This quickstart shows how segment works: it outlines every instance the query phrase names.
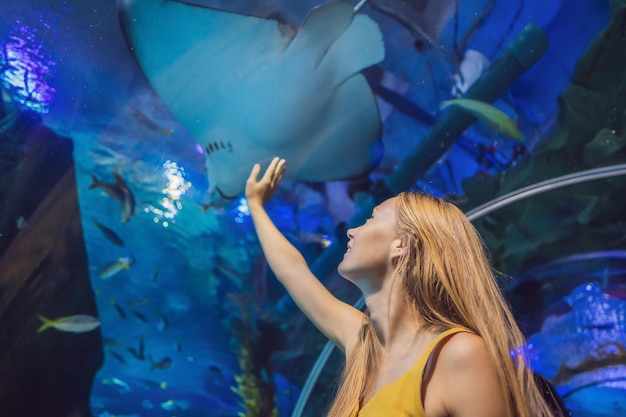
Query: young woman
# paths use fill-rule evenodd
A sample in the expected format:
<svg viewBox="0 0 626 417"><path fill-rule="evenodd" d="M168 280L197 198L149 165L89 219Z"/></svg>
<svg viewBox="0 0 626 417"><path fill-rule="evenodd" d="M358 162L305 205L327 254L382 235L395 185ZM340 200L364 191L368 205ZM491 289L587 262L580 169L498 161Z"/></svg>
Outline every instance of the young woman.
<svg viewBox="0 0 626 417"><path fill-rule="evenodd" d="M458 208L440 199L418 193L403 193L378 205L364 225L348 230L349 241L346 252L338 268L339 273L362 291L368 311L363 313L333 296L312 273L303 257L276 228L263 207L275 191L285 171L285 160L274 158L259 181L260 165L254 165L246 185L246 197L258 236L269 265L298 305L314 324L346 354L346 364L337 393L327 417L446 416L465 417L545 417L553 415L535 384L533 375L521 355L515 355L524 344L524 339L498 287L476 230Z"/></svg>

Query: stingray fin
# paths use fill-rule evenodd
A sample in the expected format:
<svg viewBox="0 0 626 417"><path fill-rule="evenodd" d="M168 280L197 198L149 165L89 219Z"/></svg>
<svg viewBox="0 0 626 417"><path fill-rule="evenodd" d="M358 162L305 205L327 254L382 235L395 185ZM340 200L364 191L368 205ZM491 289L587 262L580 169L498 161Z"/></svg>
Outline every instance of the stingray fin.
<svg viewBox="0 0 626 417"><path fill-rule="evenodd" d="M366 68L376 64L384 59L385 52L382 34L376 22L364 15L356 15L352 23L337 41L333 44L325 55L319 67L322 68L329 65L339 69L333 72L333 77L330 83L334 87L343 82L348 78Z"/></svg>
<svg viewBox="0 0 626 417"><path fill-rule="evenodd" d="M223 97L237 100L231 96L243 79L249 79L274 56L282 54L289 40L283 37L278 29L276 21L222 11L175 1L162 2L153 0L117 0L121 27L132 52L149 82L170 110L195 138L202 140L202 135L222 117ZM222 97L222 100L206 100L206 97ZM204 148L209 142L199 142Z"/></svg>
<svg viewBox="0 0 626 417"><path fill-rule="evenodd" d="M297 54L304 51L321 59L334 42L341 36L350 25L354 17L352 5L349 1L342 0L323 4L312 9L306 17L302 25L295 36L287 47L286 54ZM315 53L311 53L310 48L315 48Z"/></svg>
<svg viewBox="0 0 626 417"><path fill-rule="evenodd" d="M381 133L381 125L377 107L374 97L364 76L360 74L356 74L348 79L335 90L334 100L328 104L328 112L325 118L318 121L324 127L316 134L317 146L310 146L300 145L297 152L293 152L289 164L298 166L295 179L309 181L328 181L352 179L368 173L375 169L382 157L383 151L383 145L380 139Z"/></svg>

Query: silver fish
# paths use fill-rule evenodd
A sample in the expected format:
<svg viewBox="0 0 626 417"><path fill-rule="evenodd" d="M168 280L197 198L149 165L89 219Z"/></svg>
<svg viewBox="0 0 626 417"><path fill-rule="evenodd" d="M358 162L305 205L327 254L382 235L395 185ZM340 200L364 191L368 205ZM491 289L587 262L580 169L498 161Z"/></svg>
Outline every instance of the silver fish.
<svg viewBox="0 0 626 417"><path fill-rule="evenodd" d="M123 270L129 270L131 266L135 263L134 257L131 256L127 257L121 257L116 261L109 264L100 270L98 276L102 279L107 279L115 275Z"/></svg>
<svg viewBox="0 0 626 417"><path fill-rule="evenodd" d="M39 333L51 327L61 331L75 333L81 333L93 330L100 326L100 322L98 318L88 315L79 314L75 315L65 316L52 320L40 315L38 317L43 323L37 331Z"/></svg>
<svg viewBox="0 0 626 417"><path fill-rule="evenodd" d="M95 220L94 220L92 224L98 228L102 233L109 241L117 246L123 247L124 243L122 239L111 229Z"/></svg>
<svg viewBox="0 0 626 417"><path fill-rule="evenodd" d="M127 223L134 214L136 204L134 195L126 183L117 170L113 172L116 182L111 184L100 181L95 175L91 175L93 183L89 187L89 189L93 189L99 187L103 188L106 193L121 204L121 223Z"/></svg>
<svg viewBox="0 0 626 417"><path fill-rule="evenodd" d="M161 127L149 118L143 113L136 109L130 106L129 112L134 116L137 121L149 129L162 134L168 138L170 137L174 130L175 129L165 129Z"/></svg>

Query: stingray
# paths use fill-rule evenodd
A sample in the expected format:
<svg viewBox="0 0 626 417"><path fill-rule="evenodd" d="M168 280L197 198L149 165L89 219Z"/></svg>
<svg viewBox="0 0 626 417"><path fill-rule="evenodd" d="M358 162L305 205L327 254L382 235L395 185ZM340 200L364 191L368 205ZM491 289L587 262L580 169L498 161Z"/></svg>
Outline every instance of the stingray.
<svg viewBox="0 0 626 417"><path fill-rule="evenodd" d="M385 52L381 33L376 23L365 15L355 14L350 1L337 1L323 4L312 9L299 28L278 21L233 13L176 1L140 0L118 0L121 25L128 43L146 77L165 104L205 151L211 203L218 205L241 195L251 168L256 161L266 166L274 155L286 158L288 165L286 178L314 182L345 180L366 175L375 169L382 156L381 124L375 97L361 71L383 60Z"/></svg>

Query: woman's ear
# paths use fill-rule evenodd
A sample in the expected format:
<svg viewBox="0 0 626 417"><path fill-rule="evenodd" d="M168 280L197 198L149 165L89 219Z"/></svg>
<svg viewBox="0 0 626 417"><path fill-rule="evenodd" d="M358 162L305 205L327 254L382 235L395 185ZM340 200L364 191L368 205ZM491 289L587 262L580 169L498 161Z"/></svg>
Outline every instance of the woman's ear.
<svg viewBox="0 0 626 417"><path fill-rule="evenodd" d="M405 252L406 248L404 244L401 240L402 239L396 238L398 239L394 239L392 243L391 256L392 259L395 259L402 255Z"/></svg>

